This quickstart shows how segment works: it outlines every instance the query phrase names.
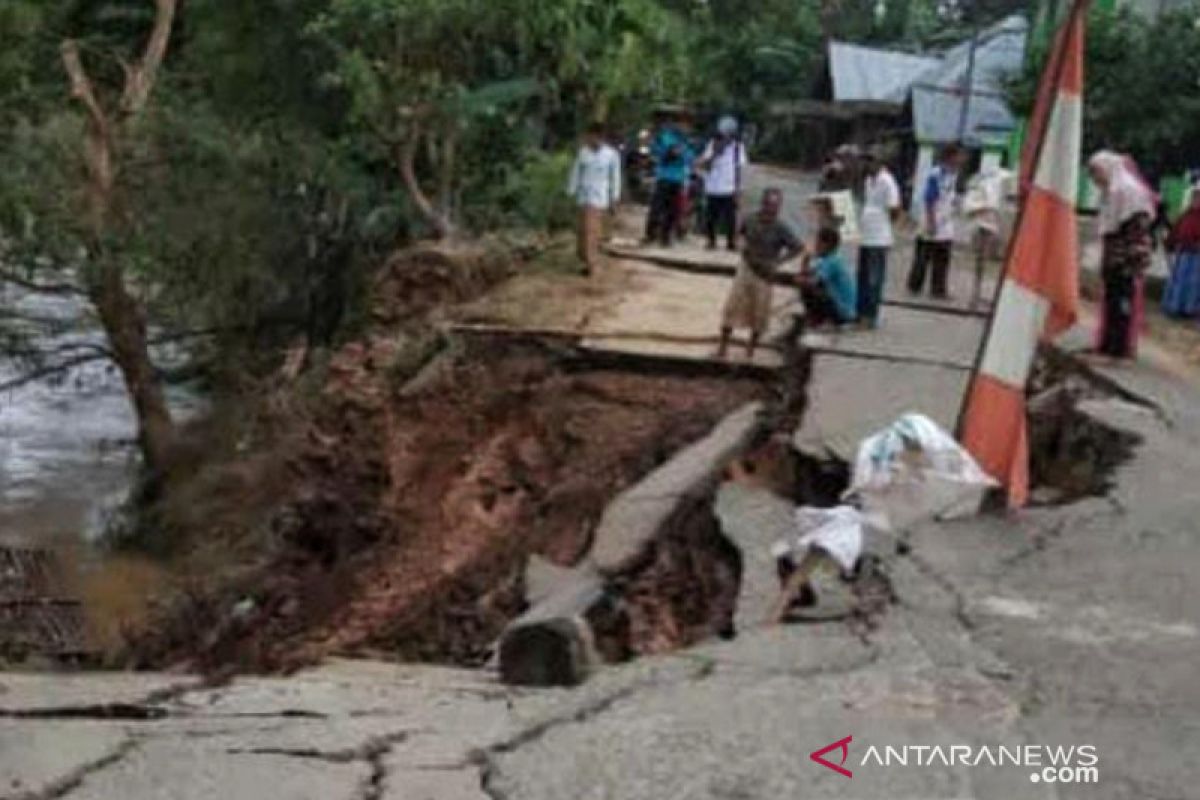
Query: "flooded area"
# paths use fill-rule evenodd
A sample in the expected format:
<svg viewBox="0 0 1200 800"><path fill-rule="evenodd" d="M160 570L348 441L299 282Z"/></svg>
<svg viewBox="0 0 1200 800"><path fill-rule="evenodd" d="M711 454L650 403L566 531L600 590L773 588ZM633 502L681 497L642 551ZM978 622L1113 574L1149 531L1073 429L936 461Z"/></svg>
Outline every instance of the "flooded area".
<svg viewBox="0 0 1200 800"><path fill-rule="evenodd" d="M73 547L100 535L105 508L120 502L136 467L135 424L119 373L111 363L100 359L0 393L0 545ZM79 298L53 296L9 295L9 304L17 313L56 323L29 329L31 338L50 328L49 337L31 343L41 351L100 343L102 336L95 328L79 330L78 321L88 317ZM8 383L29 372L33 365L6 358L0 361L0 384Z"/></svg>
<svg viewBox="0 0 1200 800"><path fill-rule="evenodd" d="M50 551L62 568L64 583L60 590L82 601L92 642L100 651L115 643L124 620L138 613L155 586L165 581L165 570L152 561L131 555L112 553L101 541L110 520L128 494L137 470L136 426L119 371L107 359L96 359L0 392L0 547ZM22 347L75 359L104 340L82 298L9 293L5 298L7 331L20 330ZM0 385L8 385L39 368L38 362L7 357L0 359ZM169 392L173 408L185 417L199 408L198 398L181 389ZM175 361L176 353L162 353L163 359ZM58 363L50 357L43 364Z"/></svg>

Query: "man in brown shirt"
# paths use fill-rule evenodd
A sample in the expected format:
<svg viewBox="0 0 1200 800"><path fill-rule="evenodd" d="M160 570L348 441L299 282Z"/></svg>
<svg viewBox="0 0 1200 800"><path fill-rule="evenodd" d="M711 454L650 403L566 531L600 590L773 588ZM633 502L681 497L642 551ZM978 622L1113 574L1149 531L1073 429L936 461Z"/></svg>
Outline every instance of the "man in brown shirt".
<svg viewBox="0 0 1200 800"><path fill-rule="evenodd" d="M750 332L746 358L752 358L761 335L766 331L771 312L772 280L780 264L804 252L804 246L788 225L779 219L784 194L779 189L771 188L764 192L759 210L743 222L741 229L743 240L742 261L725 305L717 358L726 358L729 342L734 328L747 328Z"/></svg>

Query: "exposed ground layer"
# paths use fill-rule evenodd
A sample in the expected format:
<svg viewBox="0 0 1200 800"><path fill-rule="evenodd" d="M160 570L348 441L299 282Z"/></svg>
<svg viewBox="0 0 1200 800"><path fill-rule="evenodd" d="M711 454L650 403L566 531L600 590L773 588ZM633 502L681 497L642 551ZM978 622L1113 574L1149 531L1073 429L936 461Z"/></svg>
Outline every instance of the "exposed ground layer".
<svg viewBox="0 0 1200 800"><path fill-rule="evenodd" d="M567 566L586 551L591 530L609 500L684 445L703 435L722 416L765 391L758 381L621 372L565 363L541 350L500 344L477 344L414 395L401 392L354 350L339 355L328 390L328 410L315 422L311 444L295 465L291 501L274 523L280 551L241 591L254 601L233 617L194 620L183 630L142 643L150 663L190 662L207 669L289 669L336 653L381 652L412 659L474 663L524 603L520 575L530 553ZM683 564L666 549L655 557L656 568L681 579L701 573L706 581L720 582L719 562L696 555ZM698 601L684 605L671 640L691 640L690 626L703 625L708 616ZM717 548L716 532L688 533ZM677 603L668 609L633 613L675 616ZM636 641L657 650L649 633ZM197 626L212 632L196 639Z"/></svg>

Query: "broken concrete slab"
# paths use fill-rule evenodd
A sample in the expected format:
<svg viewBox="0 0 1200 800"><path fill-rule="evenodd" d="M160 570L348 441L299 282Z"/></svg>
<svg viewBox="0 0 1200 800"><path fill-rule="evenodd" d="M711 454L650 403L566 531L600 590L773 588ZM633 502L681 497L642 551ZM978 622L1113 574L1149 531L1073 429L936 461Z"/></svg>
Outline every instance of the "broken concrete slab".
<svg viewBox="0 0 1200 800"><path fill-rule="evenodd" d="M134 741L118 726L92 721L27 721L0 721L0 797L11 798L55 796L74 785L87 773L121 757Z"/></svg>
<svg viewBox="0 0 1200 800"><path fill-rule="evenodd" d="M849 329L840 333L810 333L803 337L804 345L823 352L838 352L894 361L904 359L937 363L968 370L972 367L987 319L931 313L921 310L893 307L886 309L879 328L872 330Z"/></svg>
<svg viewBox="0 0 1200 800"><path fill-rule="evenodd" d="M847 779L810 761L807 754L849 734L856 735L849 766L854 773L853 795L859 797L983 798L1005 800L1030 795L1014 793L1014 787L1029 781L1024 773L1011 775L1003 789L976 790L963 768L891 769L861 765L866 740L879 745L912 743L948 745L959 740L939 718L941 710L935 686L914 676L898 682L884 665L873 668L854 668L848 673L779 674L715 673L691 682L662 686L623 698L583 724L558 726L512 752L493 754L489 785L494 795L534 799L579 796L578 787L586 786L591 797L647 798L780 797L836 798L846 796ZM871 704L860 711L845 708L846 698L873 697Z"/></svg>
<svg viewBox="0 0 1200 800"><path fill-rule="evenodd" d="M502 703L508 692L485 672L423 665L405 665L366 661L341 660L285 677L242 677L225 687L197 690L177 699L167 707L171 713L196 717L229 718L252 717L330 718L393 714L402 708L414 726L439 713L448 725L486 726L487 710L493 704Z"/></svg>
<svg viewBox="0 0 1200 800"><path fill-rule="evenodd" d="M930 418L945 430L953 430L969 377L968 372L932 366L911 364L898 365L888 361L872 361L821 353L815 360L813 380L809 385L809 407L802 427L794 437L794 445L802 451L820 455L830 453L852 464L862 440L888 426L906 412L919 412Z"/></svg>
<svg viewBox="0 0 1200 800"><path fill-rule="evenodd" d="M524 574L524 590L526 602L531 606L535 606L552 596L558 591L574 582L576 571L570 568L562 567L535 553L529 557Z"/></svg>
<svg viewBox="0 0 1200 800"><path fill-rule="evenodd" d="M775 559L771 552L772 545L782 539L791 539L796 536L795 507L791 502L768 491L725 482L718 491L714 509L720 521L722 532L740 549L742 564L741 582L735 615L735 628L740 632L765 624L772 605L779 595L780 583Z"/></svg>
<svg viewBox="0 0 1200 800"><path fill-rule="evenodd" d="M197 677L148 673L98 672L67 673L61 672L39 673L5 673L0 673L0 716L17 714L50 713L72 709L97 708L107 706L139 706L152 704L200 685L201 679Z"/></svg>
<svg viewBox="0 0 1200 800"><path fill-rule="evenodd" d="M611 268L626 273L627 286L619 301L607 312L587 322L581 344L588 350L705 361L712 360L717 346L724 303L731 285L729 278L685 272L630 260L615 261ZM793 313L799 308L797 292L777 286L773 296L771 320L764 341L772 341L790 330ZM763 347L756 352L753 365L778 368L782 362L779 352ZM740 352L730 359L730 363L746 363Z"/></svg>
<svg viewBox="0 0 1200 800"><path fill-rule="evenodd" d="M681 451L639 483L619 495L606 509L594 535L594 544L585 561L603 575L614 574L633 566L660 533L663 526L685 499L701 497L713 491L729 460L747 447L763 430L762 403L750 403L728 416L706 437Z"/></svg>
<svg viewBox="0 0 1200 800"><path fill-rule="evenodd" d="M173 800L261 800L265 798L287 798L291 800L355 800L364 796L364 789L372 782L373 766L367 761L341 761L314 757L267 753L231 753L200 740L150 740L139 745L119 760L86 776L70 796L74 800L112 800L116 798L169 798Z"/></svg>
<svg viewBox="0 0 1200 800"><path fill-rule="evenodd" d="M490 796L482 789L479 768L469 765L454 768L406 769L389 770L384 780L382 800L490 800Z"/></svg>
<svg viewBox="0 0 1200 800"><path fill-rule="evenodd" d="M587 613L605 599L604 579L592 570L576 570L574 578L510 625L502 635L499 646L499 667L501 679L507 684L535 686L573 686L582 682L599 660Z"/></svg>
<svg viewBox="0 0 1200 800"><path fill-rule="evenodd" d="M690 246L664 247L656 245L643 245L634 239L614 239L603 248L611 256L622 259L642 261L687 272L695 272L703 274L732 277L741 263L741 253L724 250L709 251Z"/></svg>
<svg viewBox="0 0 1200 800"><path fill-rule="evenodd" d="M504 682L517 685L572 686L582 682L598 659L588 614L606 599L605 581L636 566L682 510L711 494L730 459L748 446L763 431L762 403L749 403L726 418L703 439L684 449L633 487L622 493L607 507L594 534L592 547L581 566L569 576L555 574L558 590L510 625L499 640L499 672Z"/></svg>

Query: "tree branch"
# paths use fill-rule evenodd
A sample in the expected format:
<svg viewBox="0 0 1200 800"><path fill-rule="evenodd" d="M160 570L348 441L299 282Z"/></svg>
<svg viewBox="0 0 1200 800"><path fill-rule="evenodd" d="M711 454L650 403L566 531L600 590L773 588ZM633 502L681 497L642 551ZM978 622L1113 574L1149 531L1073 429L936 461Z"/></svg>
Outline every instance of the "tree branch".
<svg viewBox="0 0 1200 800"><path fill-rule="evenodd" d="M43 283L23 277L9 270L0 268L0 283L10 283L20 288L39 293L56 294L86 295L85 291L79 286L68 283Z"/></svg>
<svg viewBox="0 0 1200 800"><path fill-rule="evenodd" d="M154 0L156 11L153 27L145 49L139 61L127 69L124 91L120 103L121 113L128 117L137 115L144 109L154 85L157 75L168 49L178 0Z"/></svg>
<svg viewBox="0 0 1200 800"><path fill-rule="evenodd" d="M107 137L109 126L108 118L96 96L92 82L83 65L78 41L66 40L60 46L61 57L70 82L70 96L82 103L88 113L90 124L101 134Z"/></svg>
<svg viewBox="0 0 1200 800"><path fill-rule="evenodd" d="M0 384L0 393L11 391L34 382L88 363L109 359L111 354L105 353L91 353L87 355L83 355L52 365L44 366Z"/></svg>
<svg viewBox="0 0 1200 800"><path fill-rule="evenodd" d="M407 139L396 148L396 158L402 181L410 197L420 213L432 226L438 238L447 238L453 231L449 220L436 209L433 203L423 189L417 176L415 164L420 143L426 134L418 120L411 121Z"/></svg>

